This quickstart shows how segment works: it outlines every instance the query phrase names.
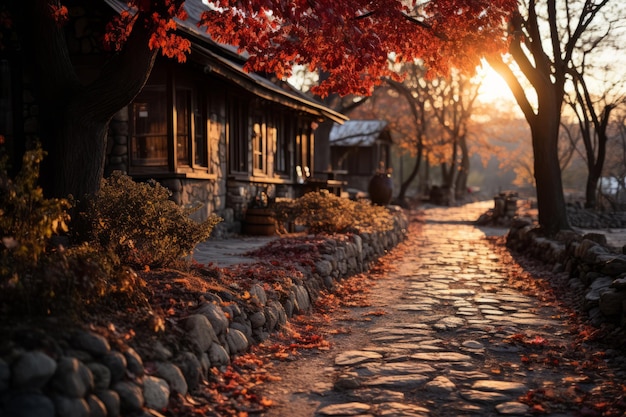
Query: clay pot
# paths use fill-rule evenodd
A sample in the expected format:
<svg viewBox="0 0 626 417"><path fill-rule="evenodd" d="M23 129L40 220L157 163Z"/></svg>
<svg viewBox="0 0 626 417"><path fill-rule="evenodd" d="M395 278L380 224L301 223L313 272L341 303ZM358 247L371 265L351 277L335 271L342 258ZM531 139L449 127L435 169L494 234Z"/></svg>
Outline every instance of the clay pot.
<svg viewBox="0 0 626 417"><path fill-rule="evenodd" d="M388 175L383 173L378 173L373 176L370 180L368 190L370 198L373 204L384 206L389 204L391 202L393 190L393 182L392 177Z"/></svg>

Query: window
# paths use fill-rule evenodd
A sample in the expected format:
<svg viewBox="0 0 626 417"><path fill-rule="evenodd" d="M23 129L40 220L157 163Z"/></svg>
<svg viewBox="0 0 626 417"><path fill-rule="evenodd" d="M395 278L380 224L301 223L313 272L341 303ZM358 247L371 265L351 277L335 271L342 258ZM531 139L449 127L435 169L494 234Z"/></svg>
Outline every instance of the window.
<svg viewBox="0 0 626 417"><path fill-rule="evenodd" d="M229 102L228 110L228 117L229 121L228 126L229 154L229 169L231 173L248 174L248 149L249 143L247 139L249 137L248 126L248 117L247 102L238 99L234 99Z"/></svg>
<svg viewBox="0 0 626 417"><path fill-rule="evenodd" d="M207 119L206 96L203 94L198 96L193 108L193 121L194 141L193 145L194 157L194 165L201 167L208 167L208 151L210 138L208 137L207 126L208 123Z"/></svg>
<svg viewBox="0 0 626 417"><path fill-rule="evenodd" d="M165 86L146 86L136 99L132 106L132 116L133 134L130 159L131 165L136 166L167 166L168 160L167 146L168 136L168 132L167 119L168 115L167 106L167 98Z"/></svg>
<svg viewBox="0 0 626 417"><path fill-rule="evenodd" d="M296 134L295 133L294 119L283 112L276 112L276 114L273 125L277 127L274 130L273 146L275 154L274 155L274 171L281 175L289 175L292 169L292 164L293 146Z"/></svg>
<svg viewBox="0 0 626 417"><path fill-rule="evenodd" d="M255 174L267 174L266 164L267 152L267 130L267 126L264 115L260 113L256 113L253 119L252 132L252 140L251 140L253 156L253 170Z"/></svg>
<svg viewBox="0 0 626 417"><path fill-rule="evenodd" d="M296 165L304 167L312 168L313 164L312 154L313 150L312 129L305 119L298 119L297 122L296 151Z"/></svg>
<svg viewBox="0 0 626 417"><path fill-rule="evenodd" d="M234 175L249 176L269 176L285 180L293 179L296 174L296 167L300 166L302 171L313 168L313 132L310 119L296 114L292 110L278 104L258 98L250 99L246 96L233 96L229 96L228 111L228 129L227 133L229 158L229 173Z"/></svg>
<svg viewBox="0 0 626 417"><path fill-rule="evenodd" d="M208 136L207 101L211 99L209 90L205 90L206 80L194 79L192 75L180 77L181 83L175 84L174 78L161 71L155 71L149 83L137 97L131 108L132 117L131 126L132 132L130 148L130 171L193 173L209 173L209 155L211 151L211 143ZM216 105L223 105L223 99L216 98ZM213 128L220 129L219 125Z"/></svg>
<svg viewBox="0 0 626 417"><path fill-rule="evenodd" d="M190 161L189 157L190 151L190 142L192 126L191 116L192 96L192 90L188 88L179 88L176 89L175 111L176 115L176 155L178 166L190 166Z"/></svg>

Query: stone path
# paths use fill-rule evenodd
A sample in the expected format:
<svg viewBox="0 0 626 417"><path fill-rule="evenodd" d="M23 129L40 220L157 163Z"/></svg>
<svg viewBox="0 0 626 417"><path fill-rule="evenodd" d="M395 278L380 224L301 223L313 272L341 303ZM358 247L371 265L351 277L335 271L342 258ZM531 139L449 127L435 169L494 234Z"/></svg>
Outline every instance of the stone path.
<svg viewBox="0 0 626 417"><path fill-rule="evenodd" d="M473 416L532 415L530 408L518 399L532 389L579 389L580 376L561 367L529 366L521 358L532 357L536 345L512 342L522 337L541 345L542 338L570 338L566 323L561 321L557 310L509 288L506 281L509 269L493 252L485 238L485 234L503 234L505 229L480 229L470 223L489 207L481 203L453 209L428 209L426 223L410 235L406 253L388 279L381 281L372 292L372 306L367 310L385 310L385 315L364 321L364 309L356 309L338 325L351 327L351 334L332 338L333 349L290 363L278 364L272 372L283 376L283 380L269 385L264 394L278 403L264 415L269 417L342 416ZM551 416L574 415L570 412L562 414L552 412Z"/></svg>

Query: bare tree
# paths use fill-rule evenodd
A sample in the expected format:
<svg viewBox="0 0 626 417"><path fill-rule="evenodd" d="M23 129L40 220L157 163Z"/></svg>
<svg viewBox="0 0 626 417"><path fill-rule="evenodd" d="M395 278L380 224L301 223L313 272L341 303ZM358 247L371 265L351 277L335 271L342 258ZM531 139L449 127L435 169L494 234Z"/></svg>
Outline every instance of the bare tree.
<svg viewBox="0 0 626 417"><path fill-rule="evenodd" d="M405 99L409 108L411 115L411 124L414 131L412 135L408 136L413 149L411 153L414 154L414 164L407 178L402 181L399 192L396 198L397 202L402 205L406 204L406 194L410 186L418 175L423 157L425 144L424 143L426 133L428 129L428 118L426 109L427 97L424 93L426 81L424 77L425 71L423 67L413 64L404 69L407 77L403 83L391 80L387 81L388 85L396 91L399 95Z"/></svg>
<svg viewBox="0 0 626 417"><path fill-rule="evenodd" d="M612 183L603 185L609 185L609 191L600 186L600 194L604 201L608 202L613 210L624 210L626 207L626 144L626 109L622 107L616 110L616 116L610 124L608 129L610 138L607 147L607 157L604 168L604 176L608 178Z"/></svg>
<svg viewBox="0 0 626 417"><path fill-rule="evenodd" d="M573 67L570 72L575 90L566 98L566 102L574 114L577 121L585 152L582 156L586 163L588 173L585 188L585 208L595 208L597 203L596 192L604 167L609 136L607 131L613 110L625 102L626 97L620 91L622 82L612 82L604 88L600 95L594 95L590 92L588 83L584 76L585 66L578 69Z"/></svg>
<svg viewBox="0 0 626 417"><path fill-rule="evenodd" d="M474 110L474 104L479 94L480 83L473 81L466 75L453 71L449 77L437 79L430 83L431 88L428 92L433 113L443 133L452 147L452 153L449 163L442 163L442 176L444 180L444 186L450 189L451 195L457 200L465 197L470 168L470 158L467 138L469 131L468 125Z"/></svg>
<svg viewBox="0 0 626 417"><path fill-rule="evenodd" d="M502 75L512 92L531 129L534 160L534 168L539 214L539 225L548 236L561 230L570 228L567 217L559 162L558 137L566 85L571 67L578 58L580 45L590 45L602 30L601 26L618 18L617 1L603 0L529 0L520 6L519 11L511 20L509 26L510 45L509 50L511 61L502 56L491 55L487 57L489 64Z"/></svg>

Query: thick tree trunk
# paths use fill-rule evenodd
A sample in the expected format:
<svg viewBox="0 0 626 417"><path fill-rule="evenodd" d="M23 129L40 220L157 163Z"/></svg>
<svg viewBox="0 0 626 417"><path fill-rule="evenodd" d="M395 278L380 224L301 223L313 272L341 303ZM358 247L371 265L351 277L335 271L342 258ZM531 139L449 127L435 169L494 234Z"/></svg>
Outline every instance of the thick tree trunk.
<svg viewBox="0 0 626 417"><path fill-rule="evenodd" d="M84 115L79 109L68 109L65 115L65 124L59 128L55 142L56 146L54 154L60 157L57 166L52 185L55 195L60 196L72 195L76 199L81 200L87 195L92 194L99 189L100 181L103 177L104 163L106 155L106 143L109 120L97 120Z"/></svg>
<svg viewBox="0 0 626 417"><path fill-rule="evenodd" d="M558 142L560 122L564 91L566 65L559 60L558 65L551 61L541 48L541 42L538 38L533 40L534 47L529 50L536 62L531 63L522 47L522 38L521 34L511 43L510 52L526 77L531 83L537 95L537 108L531 105L522 86L509 66L501 58L488 57L489 62L505 79L531 128L534 162L534 172L537 196L539 225L546 235L553 235L562 230L571 229L567 217L558 152ZM533 35L538 31L537 20L533 3L529 20ZM555 2L549 2L549 10L553 15ZM518 33L522 33L520 25Z"/></svg>
<svg viewBox="0 0 626 417"><path fill-rule="evenodd" d="M558 120L559 112L557 116L550 119L543 117L538 118L535 123L531 123L534 160L534 172L536 184L538 209L538 219L540 227L548 235L553 235L562 230L570 229L566 212L566 208L562 185L561 173L558 155Z"/></svg>
<svg viewBox="0 0 626 417"><path fill-rule="evenodd" d="M42 184L47 195L57 197L65 197L71 194L78 199L97 191L102 177L106 150L106 140L109 121L114 114L132 101L144 86L154 64L157 51L148 49L150 30L142 23L136 24L123 50L111 56L102 68L99 76L90 85L81 85L72 63L63 30L51 17L48 1L30 0L22 4L22 21L33 23L20 33L25 45L24 53L32 72L36 98L40 106L40 138L48 156L42 165Z"/></svg>
<svg viewBox="0 0 626 417"><path fill-rule="evenodd" d="M597 200L596 196L597 194L597 190L599 179L599 175L592 175L590 172L587 177L585 193L585 208L592 209L596 208Z"/></svg>

